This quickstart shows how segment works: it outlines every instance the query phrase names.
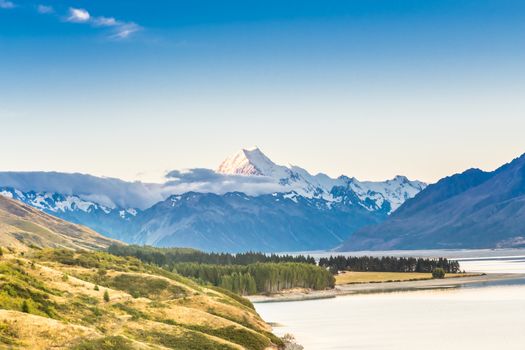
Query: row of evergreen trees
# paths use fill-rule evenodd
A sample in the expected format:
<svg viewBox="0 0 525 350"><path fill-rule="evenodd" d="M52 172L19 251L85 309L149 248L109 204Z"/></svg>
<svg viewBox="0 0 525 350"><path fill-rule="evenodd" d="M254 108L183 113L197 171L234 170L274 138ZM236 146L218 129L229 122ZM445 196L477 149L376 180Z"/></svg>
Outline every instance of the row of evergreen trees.
<svg viewBox="0 0 525 350"><path fill-rule="evenodd" d="M108 248L109 253L120 256L133 256L144 262L156 265L189 277L244 295L259 293L273 293L286 289L300 287L319 290L333 287L335 282L332 275L344 270L359 271L388 272L431 272L440 267L447 273L456 273L460 271L459 262L442 258L436 259L405 257L374 257L366 256L360 257L332 256L320 259L318 265L313 257L301 255L268 255L263 253L251 252L235 254L223 253L208 253L188 248L159 248L148 246L128 245L113 245Z"/></svg>
<svg viewBox="0 0 525 350"><path fill-rule="evenodd" d="M283 262L281 263L258 263L246 265L223 265L192 263L180 263L174 265L173 271L185 276L200 280L242 295L246 295L260 293L274 293L285 289L296 288L308 288L316 290L320 290L328 288L333 288L335 282L334 278L327 269L311 264Z"/></svg>
<svg viewBox="0 0 525 350"><path fill-rule="evenodd" d="M356 271L391 272L422 272L429 273L437 268L441 268L447 273L456 273L460 272L460 266L458 261L450 260L443 258L435 259L407 257L376 257L364 256L360 257L344 256L331 256L328 258L321 258L318 265L327 268L334 273L345 270Z"/></svg>
<svg viewBox="0 0 525 350"><path fill-rule="evenodd" d="M248 273L239 273L235 272L234 274L221 276L220 280L219 287L233 292L242 295L252 295L257 293L257 289L256 285L255 278Z"/></svg>
<svg viewBox="0 0 525 350"><path fill-rule="evenodd" d="M333 287L335 283L334 276L325 268L319 267L313 257L300 255L268 255L263 253L251 252L235 254L223 253L209 253L187 248L159 248L148 246L128 245L130 246L113 245L108 248L109 253L120 256L133 256L144 262L156 265L194 279L217 286L242 295L261 293L274 293L286 289L301 287L319 290Z"/></svg>
<svg viewBox="0 0 525 350"><path fill-rule="evenodd" d="M160 266L170 266L176 263L192 262L197 263L223 265L246 265L260 262L269 263L292 262L301 263L316 264L316 260L312 256L294 255L282 255L272 254L270 255L258 252L249 252L233 254L227 253L209 253L189 248L160 248L148 246L130 245L126 246L122 245L113 245L108 248L109 253L120 256L132 256L136 257L142 261Z"/></svg>

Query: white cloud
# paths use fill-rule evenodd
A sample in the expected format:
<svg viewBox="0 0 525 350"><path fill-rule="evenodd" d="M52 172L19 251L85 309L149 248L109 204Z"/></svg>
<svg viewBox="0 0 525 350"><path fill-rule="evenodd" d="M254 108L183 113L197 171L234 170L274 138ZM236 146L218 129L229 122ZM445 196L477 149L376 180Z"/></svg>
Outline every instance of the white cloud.
<svg viewBox="0 0 525 350"><path fill-rule="evenodd" d="M222 194L236 191L243 192L249 195L255 195L266 194L278 191L283 191L283 186L278 183L272 178L264 176L249 176L221 174L209 169L195 168L196 169L179 170L175 170L168 173L166 177L169 181L164 184L163 191L172 194L180 194L192 191L198 192Z"/></svg>
<svg viewBox="0 0 525 350"><path fill-rule="evenodd" d="M88 11L84 9L74 8L70 8L69 11L69 16L67 19L68 22L81 23L86 23L90 21L91 17Z"/></svg>
<svg viewBox="0 0 525 350"><path fill-rule="evenodd" d="M41 4L37 6L37 9L38 13L43 14L49 14L54 13L54 8L51 6L43 5Z"/></svg>
<svg viewBox="0 0 525 350"><path fill-rule="evenodd" d="M137 208L144 209L166 198L170 194L162 195L162 185L158 184L148 184L137 182L126 182L121 180L110 178L101 178L88 175L78 174L72 174L49 172L0 172L0 185L13 187L23 191L28 191L32 190L36 191L55 192L67 195L77 195L82 199L96 202L109 207L119 206L125 208Z"/></svg>
<svg viewBox="0 0 525 350"><path fill-rule="evenodd" d="M13 2L6 0L0 0L0 8L3 9L11 9L15 7L15 4Z"/></svg>
<svg viewBox="0 0 525 350"><path fill-rule="evenodd" d="M142 28L142 27L132 22L128 22L130 23L123 23L118 25L114 34L112 37L114 39L125 39L129 37L133 34L143 29Z"/></svg>
<svg viewBox="0 0 525 350"><path fill-rule="evenodd" d="M114 18L112 17L104 17L103 16L99 17L93 18L93 24L96 26L114 26L121 25L121 23Z"/></svg>
<svg viewBox="0 0 525 350"><path fill-rule="evenodd" d="M118 20L114 17L107 17L103 16L93 17L86 9L70 7L67 15L63 20L67 22L89 24L93 27L105 27L112 28L108 33L109 38L115 40L121 40L126 39L135 33L143 29L141 26L133 22L127 22ZM36 7L37 12L41 14L50 14L55 13L55 9L51 6L42 4L38 4ZM0 9L11 9L17 6L12 1L6 0L0 0Z"/></svg>
<svg viewBox="0 0 525 350"><path fill-rule="evenodd" d="M126 182L118 179L110 178L104 178L75 173L71 174L52 172L0 172L0 182L2 186L13 187L23 191L36 191L55 192L67 195L76 195L85 200L92 201L111 208L117 207L146 209L174 194L181 194L192 191L206 193L222 194L238 191L254 196L264 194L293 190L293 188L284 187L271 178L263 176L247 176L219 174L212 170L199 168L180 171L176 170L166 174L167 183L159 183Z"/></svg>
<svg viewBox="0 0 525 350"><path fill-rule="evenodd" d="M69 15L66 20L68 22L89 24L94 27L109 27L113 28L109 36L110 39L119 40L129 38L133 34L143 29L141 26L133 22L126 22L118 20L113 17L107 17L103 16L93 17L87 10L79 8L69 8Z"/></svg>

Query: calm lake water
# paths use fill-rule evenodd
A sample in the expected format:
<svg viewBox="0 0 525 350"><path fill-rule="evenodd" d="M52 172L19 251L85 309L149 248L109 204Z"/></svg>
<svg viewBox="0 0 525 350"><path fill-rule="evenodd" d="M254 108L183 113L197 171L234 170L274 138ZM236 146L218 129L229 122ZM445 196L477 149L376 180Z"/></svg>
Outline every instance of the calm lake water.
<svg viewBox="0 0 525 350"><path fill-rule="evenodd" d="M451 289L386 293L349 296L320 300L255 304L257 310L266 321L277 323L282 326L273 328L276 334L292 333L300 344L307 350L340 349L436 350L469 349L525 349L525 278L511 281L465 286ZM470 258L461 261L462 268L468 271L503 272L525 273L525 255L513 257L508 254L494 255L477 259Z"/></svg>

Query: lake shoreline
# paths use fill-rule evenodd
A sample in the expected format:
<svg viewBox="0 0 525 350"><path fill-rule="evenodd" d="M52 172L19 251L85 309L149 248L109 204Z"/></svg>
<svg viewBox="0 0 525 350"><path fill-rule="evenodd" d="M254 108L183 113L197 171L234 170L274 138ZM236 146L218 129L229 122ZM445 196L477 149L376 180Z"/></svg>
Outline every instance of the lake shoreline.
<svg viewBox="0 0 525 350"><path fill-rule="evenodd" d="M270 295L255 295L245 297L253 303L284 302L324 299L334 298L338 296L342 296L360 294L367 294L406 291L411 291L435 289L457 288L463 285L501 281L525 278L525 274L517 273L489 273L463 277L457 277L442 279L427 279L411 281L391 282L361 283L338 285L333 289L320 291L308 290L295 291L278 293Z"/></svg>

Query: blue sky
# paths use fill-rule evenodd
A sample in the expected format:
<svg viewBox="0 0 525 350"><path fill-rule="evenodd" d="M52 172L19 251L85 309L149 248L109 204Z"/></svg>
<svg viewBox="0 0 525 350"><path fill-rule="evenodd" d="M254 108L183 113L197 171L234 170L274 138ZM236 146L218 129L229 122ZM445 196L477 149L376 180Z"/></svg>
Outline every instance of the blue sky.
<svg viewBox="0 0 525 350"><path fill-rule="evenodd" d="M313 172L322 171L334 176L342 173L362 179L384 179L400 174L430 182L469 167L491 169L525 152L525 2L504 0L440 1L349 0L345 1L42 1L0 0L0 107L2 170L46 170L75 171L133 179L157 180L168 169L216 166L224 157L242 147L257 145L275 162L298 164Z"/></svg>

